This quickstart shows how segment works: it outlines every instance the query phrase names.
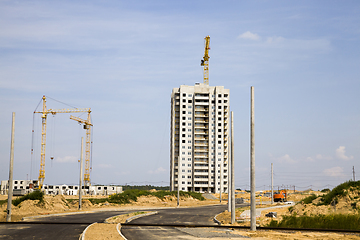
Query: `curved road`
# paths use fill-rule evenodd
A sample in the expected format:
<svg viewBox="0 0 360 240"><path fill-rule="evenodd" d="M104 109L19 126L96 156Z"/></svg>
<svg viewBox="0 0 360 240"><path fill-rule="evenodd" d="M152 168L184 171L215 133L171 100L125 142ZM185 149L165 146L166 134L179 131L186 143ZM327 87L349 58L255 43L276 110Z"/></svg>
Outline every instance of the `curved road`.
<svg viewBox="0 0 360 240"><path fill-rule="evenodd" d="M104 222L105 219L113 216L133 212L138 210L133 209L129 210L109 211L103 211L83 213L68 215L62 215L37 218L20 223L0 223L0 239L51 239L56 240L71 239L78 240L81 234L88 225L95 222ZM227 209L227 205L215 205L190 208L176 208L158 209L158 214L144 217L133 220L131 224L156 224L160 225L173 224L202 225L216 225L213 220L214 216ZM158 226L154 227L138 226L123 226L121 230L123 235L130 240L133 239L162 239L172 237L176 239L193 236L185 231L174 227L166 227ZM149 209L153 211L157 209ZM146 209L140 209L143 211Z"/></svg>

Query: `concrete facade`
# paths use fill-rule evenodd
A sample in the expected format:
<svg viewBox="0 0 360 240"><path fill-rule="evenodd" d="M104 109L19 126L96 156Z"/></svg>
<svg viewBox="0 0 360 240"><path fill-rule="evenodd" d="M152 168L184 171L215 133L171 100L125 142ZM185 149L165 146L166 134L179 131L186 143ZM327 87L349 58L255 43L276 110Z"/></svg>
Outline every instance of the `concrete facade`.
<svg viewBox="0 0 360 240"><path fill-rule="evenodd" d="M49 185L43 184L43 190L45 194L56 195L78 195L79 187L78 185ZM122 186L82 186L82 194L87 195L109 195L113 194L122 193ZM21 189L25 189L25 194L29 193L33 191L33 186L37 185L38 180L13 180L13 190ZM9 189L8 180L2 180L1 183L1 194L6 195Z"/></svg>
<svg viewBox="0 0 360 240"><path fill-rule="evenodd" d="M170 188L173 192L179 188L182 191L188 191L218 193L228 191L228 177L229 147L230 123L229 119L230 113L230 91L222 86L209 86L202 83L197 83L193 86L181 85L180 88L174 88L171 97L171 135L170 158Z"/></svg>

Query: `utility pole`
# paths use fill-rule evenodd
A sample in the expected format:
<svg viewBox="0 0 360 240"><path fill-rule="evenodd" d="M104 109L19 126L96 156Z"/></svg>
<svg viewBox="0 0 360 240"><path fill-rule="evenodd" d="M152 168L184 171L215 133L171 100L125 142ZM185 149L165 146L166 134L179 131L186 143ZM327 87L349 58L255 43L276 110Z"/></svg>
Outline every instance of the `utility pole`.
<svg viewBox="0 0 360 240"><path fill-rule="evenodd" d="M79 210L81 210L82 204L82 178L83 162L83 136L81 139L81 146L80 163L80 170L79 187Z"/></svg>
<svg viewBox="0 0 360 240"><path fill-rule="evenodd" d="M235 189L234 166L234 126L233 115L233 111L231 111L231 224L234 224L235 222Z"/></svg>
<svg viewBox="0 0 360 240"><path fill-rule="evenodd" d="M353 181L355 181L355 170L353 165Z"/></svg>
<svg viewBox="0 0 360 240"><path fill-rule="evenodd" d="M255 184L255 137L254 124L255 126L254 119L254 88L252 85L251 90L251 128L251 145L250 150L251 162L250 166L251 176L250 183L251 181L251 209L250 207L251 223L250 230L252 231L256 231L256 206L255 189L256 191Z"/></svg>
<svg viewBox="0 0 360 240"><path fill-rule="evenodd" d="M229 180L228 189L228 212L231 212L231 203L232 205L231 199L232 189L231 178L232 174L231 169L232 167L231 158L228 165L228 176ZM231 157L231 155L233 150L231 146L231 145L230 143L229 149L230 155L230 159ZM231 144L231 140L230 138L230 142Z"/></svg>
<svg viewBox="0 0 360 240"><path fill-rule="evenodd" d="M179 179L178 181L177 194L177 207L179 207L180 203L180 197L179 194L180 196L179 191L180 191L179 188L180 190L179 183Z"/></svg>
<svg viewBox="0 0 360 240"><path fill-rule="evenodd" d="M15 127L15 112L13 112L12 115L12 122L11 141L10 157L9 176L9 181L8 183L9 187L8 194L7 213L6 221L9 222L11 221L11 208L12 204L13 188L13 170L14 152L14 145Z"/></svg>
<svg viewBox="0 0 360 240"><path fill-rule="evenodd" d="M271 163L271 204L275 203L274 202L273 195L273 163Z"/></svg>

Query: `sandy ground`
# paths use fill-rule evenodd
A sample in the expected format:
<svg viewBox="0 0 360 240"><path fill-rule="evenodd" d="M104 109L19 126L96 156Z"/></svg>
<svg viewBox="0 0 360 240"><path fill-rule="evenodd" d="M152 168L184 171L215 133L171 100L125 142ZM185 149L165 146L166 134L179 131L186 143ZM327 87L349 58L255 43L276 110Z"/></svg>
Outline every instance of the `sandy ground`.
<svg viewBox="0 0 360 240"><path fill-rule="evenodd" d="M45 196L45 202L39 205L38 201L33 201L29 200L22 202L18 207L12 206L12 221L20 221L24 216L46 215L56 213L77 212L78 203L77 196ZM258 231L254 232L243 230L234 230L233 233L249 237L253 239L360 239L360 236L354 235L348 235L333 233L303 232L267 231ZM116 205L107 203L94 205L85 198L94 196L85 196L83 199L83 211L106 209L125 209L138 208L161 207L175 207L177 203L176 198L170 197L161 200L155 197L140 197L137 202L123 205ZM111 223L107 223L95 224L88 228L86 235L86 240L100 239L122 239L116 229L116 223L124 221L132 215L126 214L123 216L119 217ZM327 207L327 209L317 208L311 204L305 205L301 203L293 207L293 210L300 214L302 213L309 214L310 212L314 214L319 213L334 212L332 208ZM181 207L208 205L211 204L218 204L220 200L211 200L201 201L190 198L181 198L180 203ZM261 216L258 220L258 224L262 226L268 223L272 219L265 217L265 214L270 211L278 213L278 220L283 215L290 214L288 208L279 208L262 211ZM337 208L337 212L352 212L350 207L351 199L344 198L340 200ZM317 192L310 192L306 193L299 193L290 195L288 201L299 201L303 198L312 194L321 195ZM230 214L226 211L217 217L223 224L230 224ZM0 221L4 221L6 217L6 203L0 206ZM241 213L244 209L238 209L235 217L239 217ZM249 222L237 223L235 225L249 225ZM245 200L250 194L240 194ZM7 196L0 195L0 200L7 199ZM64 199L74 199L73 203L69 203ZM227 196L226 194L222 194L224 200ZM257 206L260 207L266 207L270 205ZM269 201L264 198L261 201ZM197 239L191 237L188 239ZM227 238L229 239L237 239L235 238ZM225 200L223 204L227 203ZM257 200L260 203L260 199Z"/></svg>

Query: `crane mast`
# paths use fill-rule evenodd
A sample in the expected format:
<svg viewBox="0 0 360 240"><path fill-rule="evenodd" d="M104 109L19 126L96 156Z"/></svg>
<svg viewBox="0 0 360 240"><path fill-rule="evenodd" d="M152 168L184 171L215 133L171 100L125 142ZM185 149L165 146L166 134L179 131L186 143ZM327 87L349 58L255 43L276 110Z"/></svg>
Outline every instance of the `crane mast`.
<svg viewBox="0 0 360 240"><path fill-rule="evenodd" d="M210 40L210 36L207 36L203 39L205 39L205 51L203 59L201 61L201 66L205 67L204 68L204 84L209 85L209 60Z"/></svg>
<svg viewBox="0 0 360 240"><path fill-rule="evenodd" d="M64 109L47 109L46 103L46 99L45 94L42 99L43 103L43 106L42 111L34 111L34 113L41 113L42 115L42 131L41 136L42 134L41 141L41 149L40 166L38 182L38 189L42 190L44 180L45 178L45 163L46 143L46 135L47 119L47 115L50 113L54 115L58 113L71 113L88 112L88 118L90 118L91 109L89 108L84 108Z"/></svg>
<svg viewBox="0 0 360 240"><path fill-rule="evenodd" d="M90 186L91 182L90 181L90 158L91 138L91 127L93 126L91 123L91 119L90 112L88 112L88 115L87 120L82 119L78 117L70 116L70 119L77 121L82 124L84 124L84 128L86 131L85 151L85 165L84 182L85 186Z"/></svg>

